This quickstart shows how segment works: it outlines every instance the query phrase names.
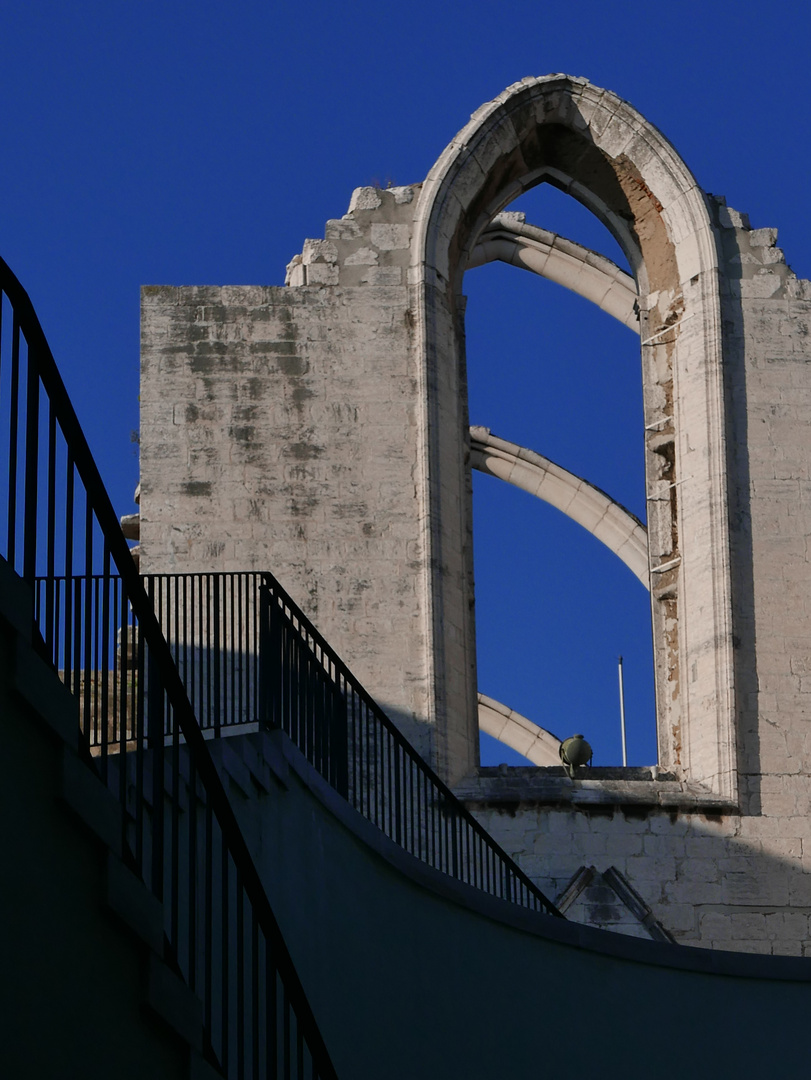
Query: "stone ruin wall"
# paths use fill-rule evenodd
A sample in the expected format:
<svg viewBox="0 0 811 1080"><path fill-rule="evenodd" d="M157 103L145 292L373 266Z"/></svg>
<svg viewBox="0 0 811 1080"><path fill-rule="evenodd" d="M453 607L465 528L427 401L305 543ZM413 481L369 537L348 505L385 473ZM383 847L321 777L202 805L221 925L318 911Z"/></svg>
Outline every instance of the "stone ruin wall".
<svg viewBox="0 0 811 1080"><path fill-rule="evenodd" d="M431 583L427 512L419 471L424 379L414 345L415 295L408 279L418 187L389 190L359 189L345 218L328 223L324 241L309 241L288 269L288 287L147 288L143 296L141 545L144 571L271 569L373 693L429 755L436 757L437 681L446 675L463 687L475 667L460 627L455 671L440 669L429 614ZM811 954L811 574L807 539L811 534L811 447L807 419L811 398L811 284L797 279L786 265L772 229L751 230L745 217L710 199L720 249L729 509L733 598L738 805L708 793L682 775L635 772L570 781L547 770L478 771L466 761L457 789L493 836L552 897L559 896L580 869L618 870L657 923L680 942L763 953ZM464 552L445 554L461 595L469 569ZM465 409L460 407L455 437L464 438Z"/></svg>
<svg viewBox="0 0 811 1080"><path fill-rule="evenodd" d="M714 199L714 209L726 266L722 290L727 387L729 486L734 596L735 659L740 813L664 777L652 784L630 779L583 780L573 784L541 775L541 770L486 770L460 788L480 821L550 895L558 897L581 867L617 868L660 923L681 943L765 954L811 955L811 551L811 339L811 282L797 279L787 266L774 229L750 229L748 219ZM603 926L618 929L626 912L618 904Z"/></svg>
<svg viewBox="0 0 811 1080"><path fill-rule="evenodd" d="M329 222L325 241L309 241L287 272L291 287L145 287L142 296L142 346L140 543L142 572L270 570L385 709L430 757L433 746L426 723L431 696L426 658L424 548L417 494L417 420L419 376L410 344L412 332L406 277L414 193L410 188L379 194L363 190L344 219Z"/></svg>

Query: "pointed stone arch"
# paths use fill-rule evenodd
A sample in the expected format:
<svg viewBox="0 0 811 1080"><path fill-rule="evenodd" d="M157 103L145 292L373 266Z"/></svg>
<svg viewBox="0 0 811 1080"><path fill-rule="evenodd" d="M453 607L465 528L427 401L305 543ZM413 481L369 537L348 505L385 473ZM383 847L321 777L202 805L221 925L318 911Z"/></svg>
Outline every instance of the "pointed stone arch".
<svg viewBox="0 0 811 1080"><path fill-rule="evenodd" d="M565 287L591 301L637 334L639 330L637 292L634 280L618 266L603 256L559 235L526 223L510 220L519 215L499 214L482 234L470 258L468 270L492 261L498 260L540 275Z"/></svg>
<svg viewBox="0 0 811 1080"><path fill-rule="evenodd" d="M659 761L689 782L732 801L737 797L721 325L717 245L705 198L685 164L661 134L625 101L580 79L555 75L518 82L477 111L440 157L422 187L416 218L410 278L422 391L421 439L418 470L425 542L430 552L424 583L426 622L435 687L438 764L452 780L475 764L476 700L469 467L465 452L467 425L462 278L482 235L496 214L523 192L544 181L555 185L591 209L619 241L633 270L639 297L646 440L646 477L653 580L652 597Z"/></svg>
<svg viewBox="0 0 811 1080"><path fill-rule="evenodd" d="M603 491L539 454L495 436L486 428L472 426L470 430L471 448L470 467L503 480L538 497L582 526L619 558L648 589L649 582L647 531L637 518Z"/></svg>

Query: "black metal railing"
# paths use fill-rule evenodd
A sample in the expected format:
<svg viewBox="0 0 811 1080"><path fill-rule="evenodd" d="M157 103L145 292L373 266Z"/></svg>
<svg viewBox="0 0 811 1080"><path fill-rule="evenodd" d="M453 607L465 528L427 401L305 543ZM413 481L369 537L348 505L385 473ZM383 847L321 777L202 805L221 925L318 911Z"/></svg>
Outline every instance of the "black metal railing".
<svg viewBox="0 0 811 1080"><path fill-rule="evenodd" d="M351 805L409 853L449 876L529 909L560 915L556 908L491 837L419 755L270 573L147 574L143 580L202 728L219 733L242 725L253 724L283 729L316 768ZM85 713L92 738L98 738L85 697Z"/></svg>
<svg viewBox="0 0 811 1080"><path fill-rule="evenodd" d="M404 849L435 869L485 892L527 908L562 917L551 902L481 826L404 737L274 578L266 572L262 577L260 600L260 661L261 719L270 726L282 728L320 772L358 811Z"/></svg>
<svg viewBox="0 0 811 1080"><path fill-rule="evenodd" d="M0 553L36 591L36 646L79 699L86 761L119 797L123 811L123 845L130 863L164 907L166 958L204 1003L205 1050L210 1063L227 1077L335 1078L332 1065L162 630L138 573L29 298L5 263L0 259L0 443L8 456L0 481Z"/></svg>

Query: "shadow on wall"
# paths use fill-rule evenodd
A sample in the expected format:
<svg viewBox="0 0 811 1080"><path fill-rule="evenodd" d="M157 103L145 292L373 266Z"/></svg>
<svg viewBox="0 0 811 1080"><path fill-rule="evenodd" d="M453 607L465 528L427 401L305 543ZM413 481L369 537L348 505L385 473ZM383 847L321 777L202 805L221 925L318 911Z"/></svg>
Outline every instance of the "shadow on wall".
<svg viewBox="0 0 811 1080"><path fill-rule="evenodd" d="M433 878L432 871L390 849L388 841L366 823L348 817L300 757L283 748L292 770L285 793L270 792L267 811L240 802L237 807L254 850L262 852L261 870L287 940L340 1075L414 1078L429 1066L430 1075L488 1080L503 1075L530 1080L539 1071L570 1070L574 1060L588 1076L593 1059L607 1075L641 1075L635 1062L655 1060L657 1076L677 1078L684 1075L684 1055L662 1052L663 1019L674 1002L690 1001L691 1022L681 1045L689 1052L691 1073L698 1078L736 1073L770 1076L778 1044L781 1069L802 1066L807 1055L804 1018L809 1004L811 969L802 959L722 956L609 934L537 915ZM741 1031L741 1038L719 1039L723 1030ZM577 1047L569 1036L576 1024Z"/></svg>
<svg viewBox="0 0 811 1080"><path fill-rule="evenodd" d="M759 700L758 660L756 642L755 602L749 447L749 415L742 292L745 265L740 248L749 238L736 227L748 228L748 218L726 207L723 199L712 199L711 203L720 238L720 253L730 287L721 297L723 324L727 465L730 482L728 494L731 568L734 591L733 618L733 652L736 695L738 763L742 804L746 814L761 813L762 767L759 727L763 719Z"/></svg>
<svg viewBox="0 0 811 1080"><path fill-rule="evenodd" d="M811 955L811 869L802 854L811 847L811 825L806 796L795 799L795 814L777 819L752 814L728 815L657 811L637 806L595 806L572 809L520 802L514 790L510 802L483 804L462 798L470 811L525 872L554 901L560 900L575 878L590 866L603 875L610 869L619 872L665 930L679 943L768 955ZM596 783L583 782L579 786L584 797Z"/></svg>

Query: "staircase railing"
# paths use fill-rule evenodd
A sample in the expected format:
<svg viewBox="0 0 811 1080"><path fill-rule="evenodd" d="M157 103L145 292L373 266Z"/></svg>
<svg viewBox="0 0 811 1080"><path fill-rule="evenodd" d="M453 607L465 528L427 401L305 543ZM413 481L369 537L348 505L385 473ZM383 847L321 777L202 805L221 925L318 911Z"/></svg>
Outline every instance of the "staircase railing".
<svg viewBox="0 0 811 1080"><path fill-rule="evenodd" d="M166 956L203 1003L207 1058L226 1076L335 1078L335 1072L161 628L138 573L29 297L5 263L0 259L0 447L7 451L7 467L0 477L0 553L37 592L39 648L80 701L88 762L118 795L123 811L123 844L132 865L162 904L165 914ZM181 769L181 741L189 767Z"/></svg>
<svg viewBox="0 0 811 1080"><path fill-rule="evenodd" d="M263 573L260 600L260 716L267 725L284 729L320 773L360 812L400 846L433 868L487 893L536 911L562 917L553 904L493 839L421 757L272 576Z"/></svg>
<svg viewBox="0 0 811 1080"><path fill-rule="evenodd" d="M249 724L283 729L316 768L350 804L400 846L433 868L490 894L533 910L560 915L556 908L458 800L401 733L270 573L147 574L142 578L202 727L217 734ZM83 702L91 739L100 738L86 692Z"/></svg>

